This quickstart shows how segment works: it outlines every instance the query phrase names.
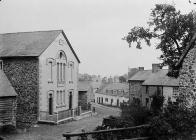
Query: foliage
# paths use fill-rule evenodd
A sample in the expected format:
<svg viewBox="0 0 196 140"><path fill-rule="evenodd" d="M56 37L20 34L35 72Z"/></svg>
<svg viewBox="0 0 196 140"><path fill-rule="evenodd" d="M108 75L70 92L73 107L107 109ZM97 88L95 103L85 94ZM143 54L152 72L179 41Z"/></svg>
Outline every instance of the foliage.
<svg viewBox="0 0 196 140"><path fill-rule="evenodd" d="M156 94L155 92L155 96L154 94L153 99L151 103L151 109L154 114L159 114L162 110L163 105L164 101L164 96L161 96L160 94L160 90L158 90Z"/></svg>
<svg viewBox="0 0 196 140"><path fill-rule="evenodd" d="M126 82L126 78L123 76L119 76L119 82L122 83Z"/></svg>
<svg viewBox="0 0 196 140"><path fill-rule="evenodd" d="M151 134L149 134L155 138L155 139L159 138L160 139L161 138L165 140L170 139L184 139L189 137L192 135L196 128L196 112L195 108L188 108L183 106L182 107L180 103L176 102L172 103L173 102L169 102L165 109L164 107L164 112L161 113L157 116L153 117L153 118L150 123L151 125Z"/></svg>
<svg viewBox="0 0 196 140"><path fill-rule="evenodd" d="M122 119L123 119L129 122L133 122L135 126L136 125L139 125L144 124L148 122L151 115L151 114L150 110L145 107L142 107L140 103L140 100L138 99L133 99L133 101L129 104L122 104L121 107L121 111L122 109L121 115Z"/></svg>
<svg viewBox="0 0 196 140"><path fill-rule="evenodd" d="M12 125L3 125L0 129L0 134L6 134L15 133L16 131L16 127Z"/></svg>
<svg viewBox="0 0 196 140"><path fill-rule="evenodd" d="M128 43L130 48L133 42L137 43L136 44L136 48L140 49L142 48L141 43L143 39L149 47L152 43L150 41L154 38L158 40L159 42L157 46L156 45L156 49L160 49L162 52L162 56L161 54L160 59L164 61L163 62L162 65L167 65L171 67L172 68L176 69L175 66L176 63L179 59L185 49L188 42L190 42L190 41L193 36L194 32L194 23L193 12L191 12L187 14L183 14L179 11L176 10L174 6L166 4L156 4L154 9L152 9L150 16L151 16L150 20L148 23L148 28L140 27L133 27L129 33L124 38ZM171 76L175 76L172 71L168 74Z"/></svg>

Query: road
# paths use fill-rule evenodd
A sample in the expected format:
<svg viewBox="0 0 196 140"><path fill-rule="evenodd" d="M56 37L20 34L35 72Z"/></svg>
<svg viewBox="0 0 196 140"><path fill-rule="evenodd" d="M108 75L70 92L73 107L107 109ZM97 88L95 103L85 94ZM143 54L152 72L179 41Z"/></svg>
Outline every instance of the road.
<svg viewBox="0 0 196 140"><path fill-rule="evenodd" d="M63 133L68 133L66 132L72 133L81 132L82 128L83 129L86 131L91 131L95 129L96 127L97 126L102 124L102 122L103 118L107 116L112 115L116 116L120 114L120 110L115 108L106 107L101 105L93 104L97 113L97 115L93 115L92 117L85 118L77 121L73 121L68 123L57 125L39 124L38 127L30 128L27 132L23 132L23 133L6 136L4 136L6 140L59 140L63 139L62 136Z"/></svg>

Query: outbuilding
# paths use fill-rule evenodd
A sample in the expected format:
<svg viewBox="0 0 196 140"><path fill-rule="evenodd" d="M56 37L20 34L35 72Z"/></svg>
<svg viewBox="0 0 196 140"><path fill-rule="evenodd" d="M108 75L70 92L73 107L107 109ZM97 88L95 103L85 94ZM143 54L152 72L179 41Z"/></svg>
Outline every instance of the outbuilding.
<svg viewBox="0 0 196 140"><path fill-rule="evenodd" d="M16 125L16 99L17 95L14 89L9 81L1 69L0 72L0 127L4 126L5 125Z"/></svg>

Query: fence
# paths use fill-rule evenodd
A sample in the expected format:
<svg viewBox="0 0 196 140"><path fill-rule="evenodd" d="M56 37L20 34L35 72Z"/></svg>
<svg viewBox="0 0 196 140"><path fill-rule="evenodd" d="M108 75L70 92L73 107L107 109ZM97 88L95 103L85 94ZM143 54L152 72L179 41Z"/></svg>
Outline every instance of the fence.
<svg viewBox="0 0 196 140"><path fill-rule="evenodd" d="M102 137L106 140L116 140L120 139L125 138L125 134L129 133L129 135L131 134L135 134L134 135L130 136L127 135L126 138L126 140L129 136L129 139L130 140L146 140L150 138L147 136L143 136L139 135L141 130L146 130L151 126L147 125L141 125L139 126L123 128L120 128L108 130L102 130L89 132L75 133L71 133L63 134L63 137L67 138L65 139L67 140L71 140L72 137L81 137L81 139L86 140L89 136L93 137L91 136L104 136ZM138 134L137 136L136 134L137 132ZM137 137L134 137L135 136Z"/></svg>
<svg viewBox="0 0 196 140"><path fill-rule="evenodd" d="M40 122L47 122L54 123L58 123L67 119L73 118L77 116L80 116L81 112L81 108L80 106L74 109L68 110L66 110L60 111L56 113L54 113L51 115L46 111L40 111L39 114Z"/></svg>

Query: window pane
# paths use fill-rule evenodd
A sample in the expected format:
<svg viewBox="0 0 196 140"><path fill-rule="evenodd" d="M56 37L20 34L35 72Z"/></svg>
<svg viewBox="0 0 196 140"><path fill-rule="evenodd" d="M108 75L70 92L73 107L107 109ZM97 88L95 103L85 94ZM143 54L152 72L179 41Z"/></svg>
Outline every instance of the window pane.
<svg viewBox="0 0 196 140"><path fill-rule="evenodd" d="M59 104L59 91L57 91L57 95L56 100L58 106Z"/></svg>
<svg viewBox="0 0 196 140"><path fill-rule="evenodd" d="M65 81L65 62L63 65L63 81Z"/></svg>
<svg viewBox="0 0 196 140"><path fill-rule="evenodd" d="M66 97L65 93L65 89L63 92L64 98L63 97L64 101L64 105L65 103Z"/></svg>
<svg viewBox="0 0 196 140"><path fill-rule="evenodd" d="M59 82L59 63L57 63L57 82Z"/></svg>
<svg viewBox="0 0 196 140"><path fill-rule="evenodd" d="M60 63L60 82L62 82L62 63Z"/></svg>

